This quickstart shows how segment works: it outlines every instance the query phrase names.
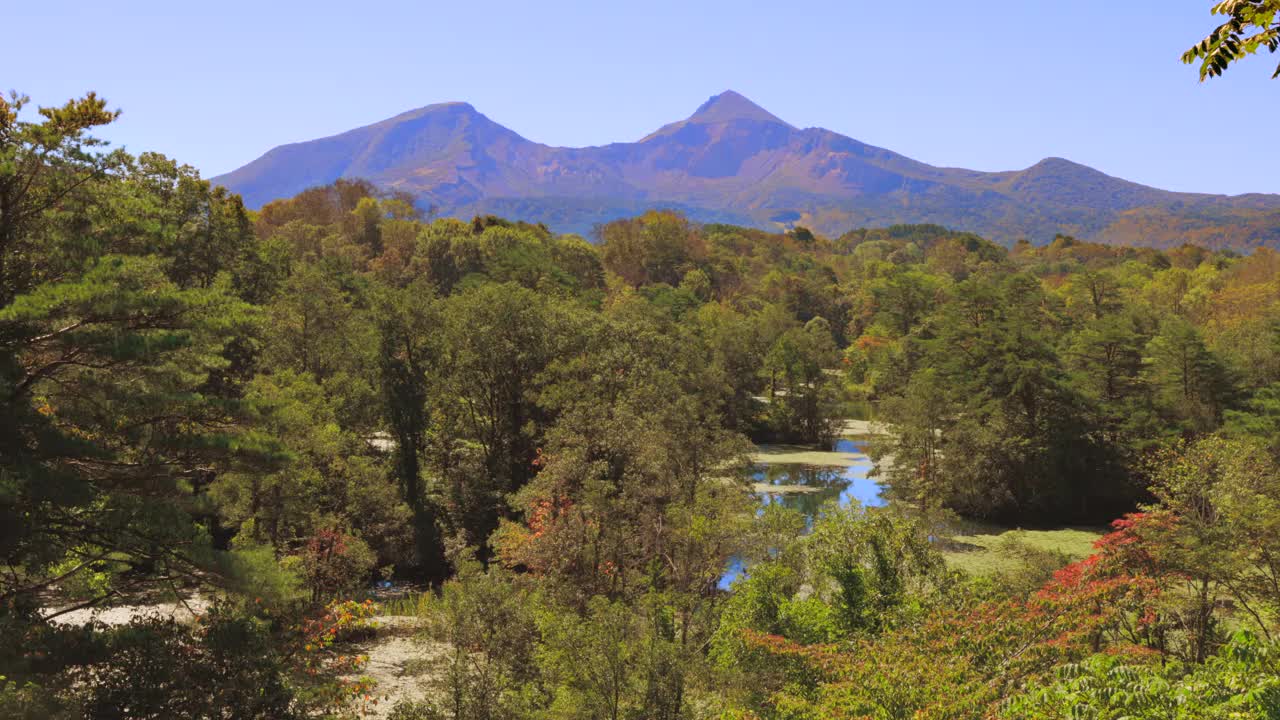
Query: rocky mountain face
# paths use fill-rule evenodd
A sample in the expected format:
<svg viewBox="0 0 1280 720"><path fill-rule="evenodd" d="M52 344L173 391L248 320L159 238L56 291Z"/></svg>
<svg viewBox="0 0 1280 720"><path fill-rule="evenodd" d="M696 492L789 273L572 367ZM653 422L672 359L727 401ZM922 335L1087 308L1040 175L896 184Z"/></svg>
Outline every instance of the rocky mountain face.
<svg viewBox="0 0 1280 720"><path fill-rule="evenodd" d="M469 217L481 212L546 223L558 231L588 233L594 224L658 207L675 208L702 222L729 222L772 229L801 224L833 236L852 228L907 223L935 223L1007 243L1023 238L1042 244L1060 233L1096 241L1166 246L1190 242L1216 247L1280 246L1280 195L1225 196L1168 192L1125 181L1061 158L1048 158L1025 170L993 173L935 167L821 128L795 128L732 90L710 98L688 118L665 126L636 142L581 148L553 147L529 141L462 102L431 105L328 138L277 147L256 160L213 181L241 194L252 208L340 178L365 178L384 188L408 192L443 215Z"/></svg>

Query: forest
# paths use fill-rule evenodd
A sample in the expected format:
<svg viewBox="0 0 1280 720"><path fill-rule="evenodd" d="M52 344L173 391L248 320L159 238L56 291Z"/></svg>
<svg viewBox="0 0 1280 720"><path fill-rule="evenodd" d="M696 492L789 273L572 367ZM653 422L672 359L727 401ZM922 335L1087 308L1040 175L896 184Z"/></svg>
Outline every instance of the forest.
<svg viewBox="0 0 1280 720"><path fill-rule="evenodd" d="M930 224L852 230L838 237L695 223L670 210L602 223L589 239L509 218L434 218L409 197L344 179L253 210L185 165L155 153L129 154L95 138L119 114L94 93L44 108L15 93L0 101L0 716L8 718L348 718L443 719L1003 720L1280 718L1280 253L1097 245L1060 235L1049 244L1004 246ZM878 429L864 441L885 503L830 502L807 514L763 496L754 474L762 447L825 453L849 436L851 419ZM368 649L388 639L408 648L403 694L373 678ZM69 621L93 609L186 604L185 618L136 613L123 622ZM993 536L994 567L972 564L975 527ZM1066 532L1089 538L1081 554L1029 540Z"/></svg>

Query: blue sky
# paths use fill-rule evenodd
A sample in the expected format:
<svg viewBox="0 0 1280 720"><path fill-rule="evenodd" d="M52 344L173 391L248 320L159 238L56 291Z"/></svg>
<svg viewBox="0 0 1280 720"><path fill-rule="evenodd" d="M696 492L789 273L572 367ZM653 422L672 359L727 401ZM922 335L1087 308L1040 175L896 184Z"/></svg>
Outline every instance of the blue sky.
<svg viewBox="0 0 1280 720"><path fill-rule="evenodd" d="M572 2L562 1L350 2L224 1L219 3L43 0L37 3L0 0L6 27L0 47L0 88L24 91L37 103L54 104L93 88L126 113L104 136L134 151L159 150L212 175L231 170L279 144L330 135L436 101L467 100L492 119L537 142L577 146L636 140L665 123L685 117L710 95L734 88L795 126L820 126L938 165L994 170L1024 168L1049 155L1066 157L1118 176L1169 189L1210 192L1280 192L1280 145L1217 129L1222 119L1268 129L1280 119L1280 82L1268 79L1278 57L1253 58L1218 80L1200 85L1194 69L1177 62L1181 51L1211 30L1210 0L918 1L862 0Z"/></svg>

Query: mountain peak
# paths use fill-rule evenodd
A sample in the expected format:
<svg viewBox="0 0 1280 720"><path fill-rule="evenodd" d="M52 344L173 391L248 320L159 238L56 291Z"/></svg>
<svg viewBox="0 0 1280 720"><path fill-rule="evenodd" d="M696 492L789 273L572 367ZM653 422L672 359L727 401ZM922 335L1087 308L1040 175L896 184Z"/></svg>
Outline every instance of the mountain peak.
<svg viewBox="0 0 1280 720"><path fill-rule="evenodd" d="M463 101L448 101L427 106L423 109L437 111L449 111L470 114L479 114L479 112L471 103Z"/></svg>
<svg viewBox="0 0 1280 720"><path fill-rule="evenodd" d="M479 114L475 107L468 102L456 101L435 103L407 111L381 122L389 123L432 115L437 116L474 116Z"/></svg>
<svg viewBox="0 0 1280 720"><path fill-rule="evenodd" d="M1082 181L1087 179L1091 182L1127 182L1112 177L1092 167L1059 157L1048 157L1021 171L1017 171L1017 175L1022 178L1053 178L1076 181Z"/></svg>
<svg viewBox="0 0 1280 720"><path fill-rule="evenodd" d="M742 95L732 90L728 90L713 96L701 105L689 119L689 121L699 123L719 123L744 119L786 125L788 124Z"/></svg>
<svg viewBox="0 0 1280 720"><path fill-rule="evenodd" d="M639 141L584 148L554 147L531 142L461 102L431 105L334 136L277 147L245 166L211 181L240 194L251 208L342 178L364 178L382 187L411 194L420 204L459 218L493 213L544 222L560 231L586 232L597 223L654 208L676 208L694 220L775 228L793 221L834 237L854 226L870 227L922 222L944 225L1006 243L1024 237L1047 242L1057 233L1070 232L1082 240L1168 245L1205 237L1216 247L1280 246L1280 195L1231 198L1166 192L1116 178L1063 158L1049 157L1028 168L994 173L931 166L820 128L801 130L789 125L739 93L729 90L709 98L691 116L664 126Z"/></svg>
<svg viewBox="0 0 1280 720"><path fill-rule="evenodd" d="M1070 170L1081 169L1092 170L1092 168L1061 157L1051 156L1043 159L1027 169L1027 171L1034 170Z"/></svg>

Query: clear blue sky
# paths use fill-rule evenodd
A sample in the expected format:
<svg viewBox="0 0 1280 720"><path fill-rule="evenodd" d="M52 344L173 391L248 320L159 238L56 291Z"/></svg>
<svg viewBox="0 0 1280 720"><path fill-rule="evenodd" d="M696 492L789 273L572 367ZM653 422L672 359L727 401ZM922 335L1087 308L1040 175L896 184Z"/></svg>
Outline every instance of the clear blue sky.
<svg viewBox="0 0 1280 720"><path fill-rule="evenodd" d="M133 151L160 150L213 176L248 162L275 145L329 135L430 103L461 99L533 141L576 146L636 140L667 122L685 117L710 95L733 88L797 126L822 126L933 164L995 170L1024 168L1047 156L1064 156L1122 177L1169 189L1211 192L1280 192L1280 147L1272 130L1246 144L1232 132L1213 132L1222 118L1270 129L1280 122L1280 82L1268 79L1278 57L1253 58L1215 81L1199 85L1194 69L1178 62L1179 53L1214 26L1209 0L916 0L909 12L892 0L684 1L382 2L257 2L0 1L5 28L0 46L0 88L24 91L38 103L54 104L93 88L126 113L105 136Z"/></svg>

